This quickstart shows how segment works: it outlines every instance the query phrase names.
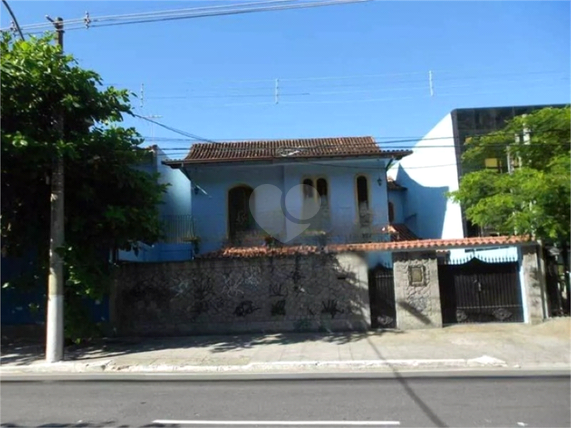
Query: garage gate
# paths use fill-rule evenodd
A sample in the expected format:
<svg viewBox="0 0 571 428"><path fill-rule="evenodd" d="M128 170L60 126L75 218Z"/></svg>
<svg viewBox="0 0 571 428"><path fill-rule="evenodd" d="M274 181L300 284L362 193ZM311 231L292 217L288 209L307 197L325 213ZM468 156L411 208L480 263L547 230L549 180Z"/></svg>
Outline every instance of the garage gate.
<svg viewBox="0 0 571 428"><path fill-rule="evenodd" d="M438 271L443 324L499 322L523 322L524 318L518 263L514 262L502 263L488 263L475 258L466 263L458 265L450 264L439 265Z"/></svg>

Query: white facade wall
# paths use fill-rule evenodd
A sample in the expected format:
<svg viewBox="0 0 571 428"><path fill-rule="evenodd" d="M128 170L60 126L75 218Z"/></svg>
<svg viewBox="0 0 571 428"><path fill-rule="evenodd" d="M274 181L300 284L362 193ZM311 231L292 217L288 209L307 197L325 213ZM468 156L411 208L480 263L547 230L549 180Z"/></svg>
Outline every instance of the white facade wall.
<svg viewBox="0 0 571 428"><path fill-rule="evenodd" d="M422 139L415 145L413 154L404 158L391 171L399 184L407 187L405 222L413 232L423 239L435 238L450 239L464 238L460 206L447 198L446 193L458 189L458 176L453 134L452 117L448 114Z"/></svg>

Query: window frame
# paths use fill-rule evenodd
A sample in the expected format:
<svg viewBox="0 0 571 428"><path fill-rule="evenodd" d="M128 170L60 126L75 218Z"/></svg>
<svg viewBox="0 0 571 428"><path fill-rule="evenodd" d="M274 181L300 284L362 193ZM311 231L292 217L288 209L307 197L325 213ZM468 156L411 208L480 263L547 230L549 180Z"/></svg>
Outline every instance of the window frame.
<svg viewBox="0 0 571 428"><path fill-rule="evenodd" d="M368 209L371 210L372 203L371 182L370 175L365 173L357 173L354 177L354 193L355 209L357 216L358 222L360 218L359 207L358 181L359 177L363 177L366 179L367 189L367 197Z"/></svg>
<svg viewBox="0 0 571 428"><path fill-rule="evenodd" d="M311 187L315 188L314 198L320 197L317 186L317 181L322 178L325 182L327 191L326 198L326 202L329 207L330 203L330 189L331 191L330 183L326 175L318 174L320 175L306 175L302 176L301 181L301 185L306 185L305 181L310 179L312 183ZM302 190L302 204L305 203L306 196Z"/></svg>

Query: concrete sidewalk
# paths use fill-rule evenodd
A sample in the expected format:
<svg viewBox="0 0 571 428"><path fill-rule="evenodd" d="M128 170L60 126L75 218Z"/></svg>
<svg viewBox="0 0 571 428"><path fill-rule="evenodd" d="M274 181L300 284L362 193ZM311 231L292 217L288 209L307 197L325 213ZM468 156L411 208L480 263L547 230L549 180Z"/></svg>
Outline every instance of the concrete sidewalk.
<svg viewBox="0 0 571 428"><path fill-rule="evenodd" d="M170 373L174 372L203 374L214 373L264 373L347 372L490 368L519 369L570 369L571 322L569 318L558 318L536 325L504 324L461 325L439 329L337 334L290 334L219 336L201 336L177 338L107 340L96 346L66 350L66 361L49 365L43 361L43 348L39 346L4 346L2 350L0 374L111 373Z"/></svg>

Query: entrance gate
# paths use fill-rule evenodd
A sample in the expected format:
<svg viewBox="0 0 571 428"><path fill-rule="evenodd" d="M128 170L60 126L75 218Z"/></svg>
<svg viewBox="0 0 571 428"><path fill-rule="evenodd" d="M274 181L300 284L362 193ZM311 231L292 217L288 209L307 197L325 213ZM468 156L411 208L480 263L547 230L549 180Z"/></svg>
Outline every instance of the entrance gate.
<svg viewBox="0 0 571 428"><path fill-rule="evenodd" d="M394 284L393 269L380 265L370 272L369 287L371 314L371 324L372 328L396 328L396 312Z"/></svg>
<svg viewBox="0 0 571 428"><path fill-rule="evenodd" d="M518 269L518 263L486 263L475 258L461 265L445 264L438 267L443 324L495 322L523 322L523 310L522 297Z"/></svg>

